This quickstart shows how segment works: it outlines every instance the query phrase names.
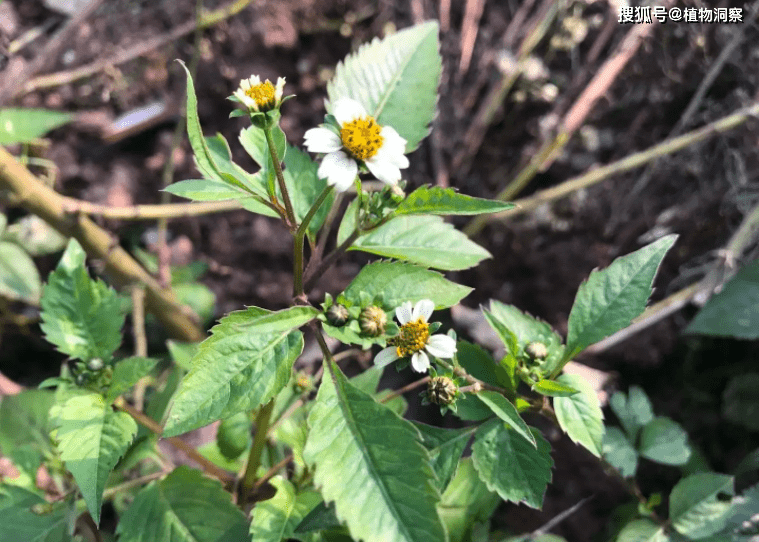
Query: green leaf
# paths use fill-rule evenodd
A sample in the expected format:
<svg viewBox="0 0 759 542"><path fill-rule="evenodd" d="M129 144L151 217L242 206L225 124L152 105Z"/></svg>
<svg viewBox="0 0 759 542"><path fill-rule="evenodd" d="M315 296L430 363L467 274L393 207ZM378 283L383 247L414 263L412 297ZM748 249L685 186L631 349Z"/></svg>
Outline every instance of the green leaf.
<svg viewBox="0 0 759 542"><path fill-rule="evenodd" d="M638 454L623 432L618 427L607 427L603 437L603 456L612 466L618 470L623 477L629 477L634 476L637 468L638 458Z"/></svg>
<svg viewBox="0 0 759 542"><path fill-rule="evenodd" d="M120 361L115 365L113 373L112 382L106 394L105 399L107 403L111 403L118 397L130 389L144 376L151 372L157 363L158 360L134 356Z"/></svg>
<svg viewBox="0 0 759 542"><path fill-rule="evenodd" d="M551 469L554 463L550 456L550 446L537 430L531 430L537 444L537 449L500 420L491 420L478 428L472 450L472 459L480 477L491 491L495 491L505 500L517 503L523 503L533 508L540 508L547 486L551 479Z"/></svg>
<svg viewBox="0 0 759 542"><path fill-rule="evenodd" d="M668 542L670 539L658 525L649 519L640 519L628 523L620 532L615 542Z"/></svg>
<svg viewBox="0 0 759 542"><path fill-rule="evenodd" d="M505 386L510 388L514 388L511 380L505 369L493 359L489 353L479 346L465 341L458 341L456 358L460 366L465 369L468 374L488 384L495 386Z"/></svg>
<svg viewBox="0 0 759 542"><path fill-rule="evenodd" d="M200 343L185 343L172 340L168 340L166 343L167 349L174 363L185 371L189 371L192 367L192 360L198 351Z"/></svg>
<svg viewBox="0 0 759 542"><path fill-rule="evenodd" d="M251 126L241 131L239 138L240 143L253 160L258 164L261 169L260 174L264 180L269 173L274 174L273 165L270 152L263 129L253 126ZM278 154L278 158L282 161L287 157L287 149L286 136L278 125L272 131L272 138Z"/></svg>
<svg viewBox="0 0 759 542"><path fill-rule="evenodd" d="M52 449L48 432L48 412L54 401L54 394L46 390L26 390L16 395L3 397L0 403L0 450L4 456L11 456L14 451L22 447L30 447L42 454Z"/></svg>
<svg viewBox="0 0 759 542"><path fill-rule="evenodd" d="M441 492L445 490L454 474L464 449L474 431L474 428L448 429L440 428L424 424L420 422L411 421L421 435L421 443L427 450L429 454L432 468L436 475L438 483L437 487Z"/></svg>
<svg viewBox="0 0 759 542"><path fill-rule="evenodd" d="M76 240L72 238L56 269L50 276L43 290L41 320L41 328L47 340L56 346L59 351L72 357L86 361L93 358L99 358L105 361L110 360L114 351L120 346L122 340L121 331L124 321L124 315L121 311L121 304L118 294L99 280L91 280L84 265L85 253Z"/></svg>
<svg viewBox="0 0 759 542"><path fill-rule="evenodd" d="M453 225L445 222L441 217L424 215L398 216L376 229L358 238L348 250L360 250L366 252L443 270L462 270L476 266L479 262L492 256L487 250L468 239L465 234L455 229Z"/></svg>
<svg viewBox="0 0 759 542"><path fill-rule="evenodd" d="M653 409L649 400L643 389L637 386L631 386L629 390L629 395L626 395L622 392L618 392L612 395L610 399L610 407L619 419L623 427L627 433L631 441L635 442L640 428L646 425L654 419Z"/></svg>
<svg viewBox="0 0 759 542"><path fill-rule="evenodd" d="M565 374L556 379L561 383L577 389L580 393L567 397L556 397L553 402L554 408L560 427L565 431L572 441L581 445L587 449L597 457L601 456L604 431L603 416L597 394L591 385L583 378L578 375Z"/></svg>
<svg viewBox="0 0 759 542"><path fill-rule="evenodd" d="M682 480L674 487L670 496L670 520L674 529L691 539L698 539L706 537L721 531L725 526L732 507L731 498L733 494L733 478L730 476L712 473L699 473L688 477Z"/></svg>
<svg viewBox="0 0 759 542"><path fill-rule="evenodd" d="M39 304L41 289L41 280L35 264L29 255L17 244L10 242L0 242L0 295L10 299L22 301L34 305Z"/></svg>
<svg viewBox="0 0 759 542"><path fill-rule="evenodd" d="M722 411L725 418L734 423L740 424L754 431L759 431L759 373L747 373L732 378L723 392L723 402Z"/></svg>
<svg viewBox="0 0 759 542"><path fill-rule="evenodd" d="M234 199L252 198L251 194L246 192L241 189L223 182L207 179L194 179L175 182L162 190L166 192L195 201L220 201ZM272 215L270 216L276 216L275 212L267 208Z"/></svg>
<svg viewBox="0 0 759 542"><path fill-rule="evenodd" d="M245 412L240 412L230 417L223 420L219 426L216 439L220 451L226 458L232 460L237 458L247 449L251 442L251 432L252 422L249 414Z"/></svg>
<svg viewBox="0 0 759 542"><path fill-rule="evenodd" d="M537 448L537 444L528 426L522 419L513 404L502 395L495 392L484 390L477 394L480 400L488 406L496 416L503 421L518 434L524 438L535 448Z"/></svg>
<svg viewBox="0 0 759 542"><path fill-rule="evenodd" d="M387 311L394 310L407 300L414 303L424 299L432 299L437 310L454 306L470 293L473 289L449 281L442 274L412 264L388 261L379 261L364 266L342 294L355 305L361 305L361 293L381 303L380 306Z"/></svg>
<svg viewBox="0 0 759 542"><path fill-rule="evenodd" d="M499 336L506 347L507 352L517 359L522 359L526 357L525 350L526 346L532 342L538 342L544 344L548 351L548 355L544 361L543 366L545 374L551 374L560 364L564 351L561 337L545 322L521 311L512 305L507 305L492 299L488 310L483 310L483 314L490 325Z"/></svg>
<svg viewBox="0 0 759 542"><path fill-rule="evenodd" d="M59 507L55 508L50 512L41 514L35 513L33 509L50 506L45 499L34 493L22 488L9 485L0 485L0 540L11 542L65 542L70 540L68 533L68 525L69 521L63 508Z"/></svg>
<svg viewBox="0 0 759 542"><path fill-rule="evenodd" d="M494 512L500 501L497 494L488 490L475 469L471 458L465 458L460 461L454 477L448 485L445 492L442 496L438 509L449 536L450 542L469 542L474 540L471 535L473 526L477 523L487 521Z"/></svg>
<svg viewBox="0 0 759 542"><path fill-rule="evenodd" d="M117 531L119 542L250 542L247 521L242 511L232 504L229 493L225 492L219 482L205 477L198 471L181 465L159 483L152 483L138 493L132 504L122 516Z"/></svg>
<svg viewBox="0 0 759 542"><path fill-rule="evenodd" d="M250 528L251 542L280 542L294 537L295 530L301 522L322 500L318 493L310 491L296 495L295 487L284 478L277 476L272 479L271 483L278 491L272 499L258 503L253 511Z"/></svg>
<svg viewBox="0 0 759 542"><path fill-rule="evenodd" d="M686 329L686 333L733 337L743 339L753 340L759 338L759 259L749 263L739 270L735 277L725 284L721 291L710 298Z"/></svg>
<svg viewBox="0 0 759 542"><path fill-rule="evenodd" d="M193 361L193 367L183 380L170 410L164 433L165 437L178 435L239 412L248 411L268 402L286 385L290 378L293 363L303 350L303 338L301 333L283 325L285 321L276 317L269 317L274 313L250 306L247 310L232 312L224 318L211 330L212 336L201 343ZM251 323L259 319L262 329L278 330L265 333L252 333Z"/></svg>
<svg viewBox="0 0 759 542"><path fill-rule="evenodd" d="M295 533L307 533L313 531L331 529L342 525L338 518L336 517L334 503L327 505L323 501L308 513L297 527Z"/></svg>
<svg viewBox="0 0 759 542"><path fill-rule="evenodd" d="M249 307L250 315L248 319L241 319L235 325L240 329L245 329L248 333L259 334L266 334L277 333L290 330L301 327L316 317L319 313L318 309L308 306L295 306L283 310L271 312L264 309L258 309L254 307ZM251 309L257 309L254 313Z"/></svg>
<svg viewBox="0 0 759 542"><path fill-rule="evenodd" d="M421 140L429 134L429 123L433 120L437 99L437 89L442 71L442 60L438 51L438 26L436 22L426 22L364 45L337 65L334 78L328 83L327 91L332 107L339 98L346 97L356 100L382 125L390 125L407 141L406 152L410 152L417 148Z"/></svg>
<svg viewBox="0 0 759 542"><path fill-rule="evenodd" d="M137 431L137 424L127 413L113 411L100 394L88 394L71 397L64 404L54 406L50 413L51 423L56 428L53 433L63 460L76 481L93 519L98 523L102 501L102 495L108 476L120 458L126 451Z"/></svg>
<svg viewBox="0 0 759 542"><path fill-rule="evenodd" d="M411 193L402 201L394 212L398 215L420 214L459 215L474 215L504 211L514 208L514 204L500 201L477 198L458 193L452 188L422 186Z"/></svg>
<svg viewBox="0 0 759 542"><path fill-rule="evenodd" d="M638 448L640 455L653 461L667 465L682 465L687 462L691 454L691 450L688 444L688 438L687 434L680 425L668 418L658 417L643 427Z"/></svg>
<svg viewBox="0 0 759 542"><path fill-rule="evenodd" d="M1 108L0 113L0 145L9 145L15 143L27 143L62 125L67 123L74 117L70 114L51 110L22 108Z"/></svg>
<svg viewBox="0 0 759 542"><path fill-rule="evenodd" d="M580 393L579 390L572 387L553 380L541 379L532 386L532 390L543 395L553 397L569 397Z"/></svg>
<svg viewBox="0 0 759 542"><path fill-rule="evenodd" d="M232 159L232 154L227 141L221 134L218 133L214 136L205 137L205 142L211 158L218 168L227 184L240 187L251 194L255 194L267 199L266 183L261 174L250 174L238 165Z"/></svg>
<svg viewBox="0 0 759 542"><path fill-rule="evenodd" d="M653 280L661 262L676 240L677 235L668 235L651 244L623 257L617 258L607 269L592 272L588 280L580 286L569 316L567 343L564 359L569 360L573 358L588 346L601 340L615 332L628 326L634 318L642 313L652 292Z"/></svg>
<svg viewBox="0 0 759 542"><path fill-rule="evenodd" d="M190 307L204 325L208 323L213 319L215 312L216 300L216 296L212 290L202 283L193 282L187 283L180 283L173 286L174 293L179 303Z"/></svg>
<svg viewBox="0 0 759 542"><path fill-rule="evenodd" d="M327 185L327 178L321 179L317 174L318 166L306 153L295 147L288 147L284 161L285 168L283 174L290 198L293 206L293 210L298 223L301 223L324 189ZM309 224L307 233L312 237L316 235L321 227L333 203L335 195L333 190L321 205Z"/></svg>
<svg viewBox="0 0 759 542"><path fill-rule="evenodd" d="M435 486L435 476L429 464L429 456L418 442L418 433L411 424L351 385L334 363L323 379L313 408L309 416L310 431L304 455L307 462L315 466L314 480L326 501L334 501L338 518L346 522L353 538L366 540L421 541L439 542L446 539L445 533L435 508L439 496Z"/></svg>
<svg viewBox="0 0 759 542"><path fill-rule="evenodd" d="M67 246L68 238L62 235L39 216L30 214L9 225L3 232L0 226L0 234L3 240L11 241L22 247L26 253L32 256L41 256L61 251Z"/></svg>

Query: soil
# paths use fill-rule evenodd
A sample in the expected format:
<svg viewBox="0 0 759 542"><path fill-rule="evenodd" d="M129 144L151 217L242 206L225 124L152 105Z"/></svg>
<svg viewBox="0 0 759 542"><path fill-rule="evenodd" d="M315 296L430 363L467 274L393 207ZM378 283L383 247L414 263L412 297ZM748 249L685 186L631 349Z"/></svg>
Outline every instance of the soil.
<svg viewBox="0 0 759 542"><path fill-rule="evenodd" d="M757 196L759 122L753 121L657 161L648 182L634 191L644 169L616 176L514 221L492 223L474 238L494 256L474 269L448 274L452 280L477 288L463 303L473 309L496 298L544 319L563 335L576 289L591 271L671 231L680 236L656 278L656 301L703 277ZM563 113L633 26L617 24L616 2L566 2L534 52L534 75L520 78L496 111L480 147L457 168L451 167L467 141L466 129L501 77L499 66L516 51L530 25L508 26L524 8L532 21L542 2L484 1L469 68L461 71L465 3L451 2L449 28L440 34L444 69L433 133L412 156L406 177L410 187L438 183L478 197L494 197L539 148L558 112ZM287 77L287 90L297 95L284 107L282 125L291 142L301 142L305 131L322 121L325 85L338 61L364 41L439 15L443 1L262 0L200 34L196 86L203 131L227 136L238 164L254 168L235 138L244 121L227 118L231 106L225 99L245 76ZM177 57L190 64L196 46L191 33L132 61L112 66L76 82L23 94L4 106L45 107L78 113L77 122L53 132L43 156L56 164L55 188L63 194L103 205L159 203L163 169L171 147L185 85ZM651 146L670 135L718 56L739 31L746 37L721 68L683 132L702 126L752 103L759 88L759 32L754 25L669 22L656 28L591 111L581 131L547 170L539 173L520 198ZM681 332L696 310L688 308L611 349L579 361L615 376L614 387L642 386L653 399L655 411L683 423L713 469L728 473L759 441L758 437L720 419L721 394L729 377L750 369L757 345L721 339L683 338ZM176 262L201 260L210 266L201 280L216 294L216 317L248 304L275 309L289 305L292 287L290 235L278 222L240 211L169 222L170 245ZM612 511L629 500L622 484L606 476L588 453L546 426L556 466L542 512L503 503L492 520L495 529L530 532L586 497L588 501L551 531L574 541L605 539ZM167 33L194 18L193 1L104 2L49 62L44 73L68 71ZM8 58L0 78L8 81L40 53L54 31L67 19L38 0L7 0L0 4L0 52L31 29L43 29L43 36ZM62 360L38 335L6 325L0 344L0 369L12 380L29 386L57 373ZM353 252L319 283L312 299L341 291L368 258ZM123 137L112 135L116 117L157 101L166 107L156 122ZM638 477L644 494L667 494L680 475L678 470L643 462ZM100 219L101 224L120 236L124 247L150 246L156 225ZM188 144L185 139L173 152L174 180L197 178ZM43 277L55 266L57 255L36 260ZM609 39L595 52L594 42L609 27ZM415 416L431 420L428 410L414 406ZM220 1L204 0L206 10L221 6ZM735 366L710 379L714 368ZM11 221L23 213L7 209ZM412 404L418 403L416 392L407 395ZM719 2L724 7L743 4Z"/></svg>

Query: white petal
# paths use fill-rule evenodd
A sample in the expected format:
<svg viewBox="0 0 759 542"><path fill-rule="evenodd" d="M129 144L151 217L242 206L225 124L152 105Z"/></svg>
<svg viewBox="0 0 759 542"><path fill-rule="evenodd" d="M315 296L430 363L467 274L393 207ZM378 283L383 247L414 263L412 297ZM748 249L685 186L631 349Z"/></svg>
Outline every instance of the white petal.
<svg viewBox="0 0 759 542"><path fill-rule="evenodd" d="M374 359L374 364L380 367L384 367L388 365L399 358L397 354L397 349L394 347L387 347L379 352Z"/></svg>
<svg viewBox="0 0 759 542"><path fill-rule="evenodd" d="M283 94L283 90L285 83L285 78L281 77L279 77L277 81L275 93L275 98L277 102L281 101Z"/></svg>
<svg viewBox="0 0 759 542"><path fill-rule="evenodd" d="M414 371L422 373L427 371L430 365L429 358L422 350L413 354L412 357L411 364Z"/></svg>
<svg viewBox="0 0 759 542"><path fill-rule="evenodd" d="M399 169L389 161L383 160L377 160L377 156L374 157L365 161L365 163L370 172L378 179L388 185L396 185L401 178L401 174Z"/></svg>
<svg viewBox="0 0 759 542"><path fill-rule="evenodd" d="M383 126L381 131L381 135L384 140L383 145L388 143L390 147L394 149L398 148L405 149L406 144L407 140L403 138L399 135L395 129L390 126Z"/></svg>
<svg viewBox="0 0 759 542"><path fill-rule="evenodd" d="M412 305L410 301L406 301L401 304L401 306L396 309L396 317L399 323L403 325L411 321L412 319Z"/></svg>
<svg viewBox="0 0 759 542"><path fill-rule="evenodd" d="M310 129L304 135L305 144L309 152L317 153L329 153L337 151L341 149L342 143L339 136L327 128L319 127Z"/></svg>
<svg viewBox="0 0 759 542"><path fill-rule="evenodd" d="M328 154L324 157L317 173L320 178L327 178L328 185L333 185L338 192L344 192L352 185L358 172L358 167L356 163L353 159L349 158L347 154L341 151L337 151Z"/></svg>
<svg viewBox="0 0 759 542"><path fill-rule="evenodd" d="M383 148L379 149L374 158L385 162L391 164L395 167L401 169L405 169L409 167L409 160L403 153L403 147L395 151L391 149L386 149L383 143Z"/></svg>
<svg viewBox="0 0 759 542"><path fill-rule="evenodd" d="M339 98L334 105L333 114L337 121L341 126L358 118L368 116L363 106L358 102L349 98Z"/></svg>
<svg viewBox="0 0 759 542"><path fill-rule="evenodd" d="M413 319L416 320L421 316L426 323L434 310L434 304L431 300L425 299L417 302L413 310Z"/></svg>
<svg viewBox="0 0 759 542"><path fill-rule="evenodd" d="M446 335L438 334L428 338L427 344L425 350L435 357L447 359L452 358L456 351L456 343L452 338Z"/></svg>

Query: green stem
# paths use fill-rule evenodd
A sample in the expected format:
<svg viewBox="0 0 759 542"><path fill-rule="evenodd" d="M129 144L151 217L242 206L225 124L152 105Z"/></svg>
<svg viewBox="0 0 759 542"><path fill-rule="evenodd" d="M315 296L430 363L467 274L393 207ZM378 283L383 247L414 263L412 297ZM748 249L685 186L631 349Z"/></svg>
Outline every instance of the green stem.
<svg viewBox="0 0 759 542"><path fill-rule="evenodd" d="M285 206L287 217L289 222L288 226L292 229L296 229L296 221L292 205L283 175L280 161L273 139L271 128L267 126L263 128L271 156L275 172Z"/></svg>
<svg viewBox="0 0 759 542"><path fill-rule="evenodd" d="M256 428L253 440L253 444L250 451L247 464L243 478L241 488L241 493L244 499L250 496L255 487L257 471L261 463L261 457L267 441L267 435L275 402L273 400L261 407L256 417L255 424Z"/></svg>
<svg viewBox="0 0 759 542"><path fill-rule="evenodd" d="M296 298L302 297L304 293L303 282L303 274L304 270L303 261L303 254L304 240L310 223L316 213L332 190L332 186L326 185L304 218L294 236L294 294Z"/></svg>

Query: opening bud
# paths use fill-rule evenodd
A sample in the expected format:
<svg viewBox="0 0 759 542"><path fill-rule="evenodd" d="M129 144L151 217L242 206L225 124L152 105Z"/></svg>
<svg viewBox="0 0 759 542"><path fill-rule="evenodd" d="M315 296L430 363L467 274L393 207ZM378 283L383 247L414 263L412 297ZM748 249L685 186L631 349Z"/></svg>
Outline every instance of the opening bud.
<svg viewBox="0 0 759 542"><path fill-rule="evenodd" d="M337 327L342 326L346 323L349 317L349 313L347 309L344 305L340 304L333 304L328 308L326 313L327 321L332 325Z"/></svg>
<svg viewBox="0 0 759 542"><path fill-rule="evenodd" d="M385 332L387 321L386 313L380 307L374 306L369 306L362 311L359 317L359 324L362 332L372 337L377 337L381 335Z"/></svg>
<svg viewBox="0 0 759 542"><path fill-rule="evenodd" d="M545 344L538 342L532 342L527 345L525 349L525 353L532 359L541 361L546 359L548 355L548 350Z"/></svg>
<svg viewBox="0 0 759 542"><path fill-rule="evenodd" d="M458 392L458 388L456 384L451 378L444 376L436 376L431 379L428 385L427 395L429 402L440 405L449 405L454 402L455 399Z"/></svg>

